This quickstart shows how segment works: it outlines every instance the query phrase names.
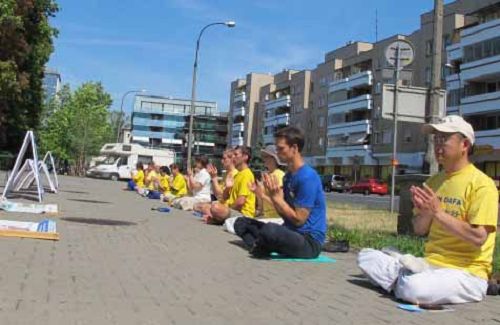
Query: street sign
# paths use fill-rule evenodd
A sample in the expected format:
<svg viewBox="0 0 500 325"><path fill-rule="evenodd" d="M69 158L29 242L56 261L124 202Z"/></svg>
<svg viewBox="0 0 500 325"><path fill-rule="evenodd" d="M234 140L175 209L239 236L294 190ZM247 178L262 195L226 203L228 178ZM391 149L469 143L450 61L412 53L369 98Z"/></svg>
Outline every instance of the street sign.
<svg viewBox="0 0 500 325"><path fill-rule="evenodd" d="M413 62L414 58L414 49L411 43L405 40L397 40L388 46L385 51L385 56L386 60L390 66L397 67L397 58L399 57L399 67L402 68L409 65ZM399 56L397 52L399 47Z"/></svg>

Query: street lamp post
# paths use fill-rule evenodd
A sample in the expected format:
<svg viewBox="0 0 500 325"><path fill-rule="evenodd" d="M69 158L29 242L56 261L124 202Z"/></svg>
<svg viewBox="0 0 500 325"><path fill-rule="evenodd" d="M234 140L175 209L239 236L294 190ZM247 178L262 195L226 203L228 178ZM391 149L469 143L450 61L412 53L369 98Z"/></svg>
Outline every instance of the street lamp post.
<svg viewBox="0 0 500 325"><path fill-rule="evenodd" d="M188 149L187 166L189 169L191 166L192 142L193 136L193 120L195 111L196 89L197 74L198 58L200 42L203 33L208 27L216 25L224 25L231 28L236 26L235 21L229 21L225 22L218 22L209 24L202 28L199 34L196 45L195 58L193 69L192 84L192 88L191 103L189 117L189 122L188 141L187 145Z"/></svg>
<svg viewBox="0 0 500 325"><path fill-rule="evenodd" d="M118 143L119 142L120 130L122 126L121 120L123 116L123 108L124 100L127 95L131 93L143 93L147 90L142 89L140 90L132 90L125 92L123 96L122 96L120 108L120 113L117 124L117 130L116 143Z"/></svg>

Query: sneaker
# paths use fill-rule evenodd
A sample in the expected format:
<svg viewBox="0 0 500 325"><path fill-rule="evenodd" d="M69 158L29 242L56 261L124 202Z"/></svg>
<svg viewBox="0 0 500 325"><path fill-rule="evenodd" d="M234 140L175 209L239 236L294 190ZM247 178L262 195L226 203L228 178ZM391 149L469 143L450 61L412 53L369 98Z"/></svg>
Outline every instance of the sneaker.
<svg viewBox="0 0 500 325"><path fill-rule="evenodd" d="M334 240L328 242L323 245L323 251L334 253L337 252L344 252L342 253L348 252L350 248L349 241L347 240Z"/></svg>

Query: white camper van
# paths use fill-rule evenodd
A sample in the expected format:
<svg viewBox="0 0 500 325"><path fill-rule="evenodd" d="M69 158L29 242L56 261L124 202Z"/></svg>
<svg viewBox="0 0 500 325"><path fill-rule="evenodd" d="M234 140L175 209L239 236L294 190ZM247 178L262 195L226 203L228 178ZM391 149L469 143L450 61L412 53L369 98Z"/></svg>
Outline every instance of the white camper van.
<svg viewBox="0 0 500 325"><path fill-rule="evenodd" d="M146 148L138 144L110 143L112 144L105 144L100 151L100 156L105 156L106 158L96 166L91 168L87 172L87 177L105 178L113 180L124 179L130 179L132 170L133 171L137 163L142 162L145 168L152 162L160 166L168 166L175 162L175 152L171 150L163 150Z"/></svg>

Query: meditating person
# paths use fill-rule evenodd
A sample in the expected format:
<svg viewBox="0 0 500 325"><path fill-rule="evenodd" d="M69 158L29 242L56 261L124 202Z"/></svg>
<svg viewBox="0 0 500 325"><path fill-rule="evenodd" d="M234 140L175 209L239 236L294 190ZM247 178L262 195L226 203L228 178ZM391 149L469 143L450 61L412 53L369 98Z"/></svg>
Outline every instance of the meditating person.
<svg viewBox="0 0 500 325"><path fill-rule="evenodd" d="M234 178L238 171L235 167L233 161L234 153L234 149L228 149L223 152L221 161L223 168L227 171L221 185L218 178L218 171L216 167L212 164L208 164L207 170L210 175L211 179L211 186L212 192L216 198L220 203L225 204L228 200L230 191L234 183ZM200 212L202 216L207 217L210 213L211 203L202 203L195 205L194 210Z"/></svg>
<svg viewBox="0 0 500 325"><path fill-rule="evenodd" d="M324 243L327 226L326 221L325 198L320 178L314 169L305 163L301 153L304 146L304 134L302 130L292 126L281 129L275 133L275 142L277 154L280 160L287 164L288 170L285 175L282 188L275 175L263 174L264 187L267 192L275 210L284 221L283 225L272 223L264 223L260 221L248 218L237 218L234 224L234 229L237 235L241 237L254 257L265 258L269 257L272 252L291 257L300 258L315 258L320 254L322 245Z"/></svg>
<svg viewBox="0 0 500 325"><path fill-rule="evenodd" d="M143 188L144 186L144 168L142 163L138 162L136 165L136 170L131 172L131 180L129 180L128 185L128 189L132 191L138 191L138 190Z"/></svg>
<svg viewBox="0 0 500 325"><path fill-rule="evenodd" d="M195 157L195 163L194 174L192 170L188 169L187 176L187 183L189 195L173 200L173 206L183 210L192 210L195 204L200 203L209 203L211 200L210 190L211 184L211 180L206 168L208 164L208 159L205 155L201 156Z"/></svg>
<svg viewBox="0 0 500 325"><path fill-rule="evenodd" d="M188 191L186 181L184 175L181 173L180 168L177 164L171 164L170 169L172 174L169 180L169 184L170 192L165 194L164 193L163 201L170 203L175 199L180 198L187 195Z"/></svg>
<svg viewBox="0 0 500 325"><path fill-rule="evenodd" d="M256 195L257 201L257 210L256 217L266 219L277 218L282 219L274 207L269 192L265 190L262 181L258 180L252 184L251 189ZM278 167L287 164L281 162L277 154L276 145L269 145L262 149L261 148L263 162L267 172L270 176L274 176L278 182L278 184L282 189L283 185L283 180L285 172Z"/></svg>
<svg viewBox="0 0 500 325"><path fill-rule="evenodd" d="M442 170L428 179L422 186L414 186L410 188L414 209L413 231L418 235L428 235L423 258L416 258L411 255L404 255L392 249L377 250L371 249L362 249L358 256L358 265L371 280L388 292L393 292L397 298L416 304L451 304L481 301L485 297L491 273L497 223L498 205L498 193L493 180L475 167L469 160L475 138L473 127L460 116L451 115L444 118L440 123L424 125L423 132L434 134L434 154Z"/></svg>
<svg viewBox="0 0 500 325"><path fill-rule="evenodd" d="M250 189L250 185L255 181L253 173L248 166L251 156L251 148L244 146L239 146L234 149L233 161L235 166L238 171L234 178L234 183L229 185L227 181L225 186L230 187L228 198L224 197L224 202L222 203L217 201L212 203L209 215L205 216L208 223L219 224L223 224L226 219L230 217L243 216L253 218L255 215L255 195Z"/></svg>
<svg viewBox="0 0 500 325"><path fill-rule="evenodd" d="M162 167L158 167L159 175L156 179L155 182L155 189L149 192L148 194L148 198L153 199L159 199L163 200L164 196L169 194L170 192L169 177L170 179L170 169L166 166L160 166Z"/></svg>

